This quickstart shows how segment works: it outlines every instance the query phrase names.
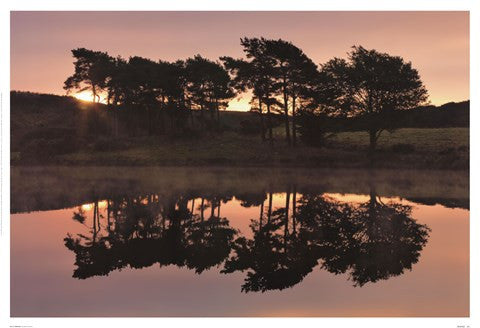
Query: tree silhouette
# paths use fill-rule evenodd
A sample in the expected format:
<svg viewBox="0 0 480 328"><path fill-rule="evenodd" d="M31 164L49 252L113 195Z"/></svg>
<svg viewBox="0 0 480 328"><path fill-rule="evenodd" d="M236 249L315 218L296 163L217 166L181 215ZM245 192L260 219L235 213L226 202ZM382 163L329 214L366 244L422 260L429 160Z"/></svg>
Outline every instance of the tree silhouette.
<svg viewBox="0 0 480 328"><path fill-rule="evenodd" d="M64 83L64 89L68 91L75 89L80 91L91 90L93 98L93 102L100 102L100 93L106 88L113 61L111 57L106 52L94 51L83 48L72 49L72 54L76 61L74 62L75 70L74 74L68 78Z"/></svg>
<svg viewBox="0 0 480 328"><path fill-rule="evenodd" d="M365 116L365 129L369 134L369 153L373 154L379 137L382 131L395 128L395 122L392 118L392 113L396 111L411 109L426 102L428 97L427 92L416 69L412 68L411 62L405 62L400 56L393 56L373 50L368 50L360 46L354 46L352 51L348 55L348 60L335 58L322 66L322 73L331 79L328 85L333 95L325 99L332 106L342 111L344 116Z"/></svg>
<svg viewBox="0 0 480 328"><path fill-rule="evenodd" d="M302 50L291 43L282 39L272 40L262 38L261 40L265 45L265 54L273 63L272 68L275 81L275 89L278 95L282 97L286 139L288 144L296 144L295 117L297 109L297 99L301 97L305 98L309 93L307 91L310 83L316 81L317 67L313 62ZM293 140L291 139L290 134L289 114L290 112L289 101L291 101L291 108L293 131Z"/></svg>
<svg viewBox="0 0 480 328"><path fill-rule="evenodd" d="M235 86L241 91L248 89L252 90L253 96L258 102L258 111L263 121L263 113L264 105L266 106L267 120L267 126L270 144L273 144L273 126L272 121L273 107L279 102L275 99L274 80L273 59L266 55L265 39L251 38L244 37L240 41L247 59L234 59L230 57L221 57L226 67L234 77L233 81ZM263 123L261 120L262 128L262 138L264 138Z"/></svg>
<svg viewBox="0 0 480 328"><path fill-rule="evenodd" d="M187 83L186 86L193 109L200 110L202 117L205 110L210 111L212 119L216 116L219 123L219 111L226 108L229 100L235 96L234 90L230 82L230 78L226 70L219 64L202 57L199 54L194 57L187 59L186 64Z"/></svg>

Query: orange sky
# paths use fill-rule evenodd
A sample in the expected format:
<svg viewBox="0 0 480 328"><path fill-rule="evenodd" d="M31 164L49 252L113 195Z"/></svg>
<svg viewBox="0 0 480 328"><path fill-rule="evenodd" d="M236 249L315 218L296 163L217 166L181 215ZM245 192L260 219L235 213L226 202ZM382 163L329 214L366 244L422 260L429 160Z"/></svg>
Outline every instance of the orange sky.
<svg viewBox="0 0 480 328"><path fill-rule="evenodd" d="M403 57L417 68L430 94L430 101L435 104L469 99L469 12L11 12L11 89L58 94L66 94L62 88L63 82L73 71L71 48L82 47L105 51L114 56L120 55L127 58L134 55L166 60L185 59L198 53L212 59L225 55L237 57L243 55L239 41L241 37L263 36L269 38L281 38L291 41L302 49L319 65L333 57L344 57L352 45L360 45ZM247 110L248 99L230 102L230 109Z"/></svg>

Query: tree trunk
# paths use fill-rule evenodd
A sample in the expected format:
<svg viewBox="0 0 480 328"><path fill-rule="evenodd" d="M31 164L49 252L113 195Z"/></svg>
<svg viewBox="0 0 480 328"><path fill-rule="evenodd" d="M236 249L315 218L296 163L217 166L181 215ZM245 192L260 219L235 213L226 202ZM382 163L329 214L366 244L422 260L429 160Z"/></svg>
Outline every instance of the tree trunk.
<svg viewBox="0 0 480 328"><path fill-rule="evenodd" d="M296 97L293 97L292 100L292 138L293 146L296 146L296 123L295 119L296 115Z"/></svg>
<svg viewBox="0 0 480 328"><path fill-rule="evenodd" d="M94 84L92 84L92 88L93 102L96 103L97 96L96 93L96 88Z"/></svg>
<svg viewBox="0 0 480 328"><path fill-rule="evenodd" d="M290 128L288 112L288 97L285 85L284 88L283 92L284 104L284 108L285 124L286 140L288 145L292 144L291 143L290 132Z"/></svg>
<svg viewBox="0 0 480 328"><path fill-rule="evenodd" d="M272 125L271 112L270 108L270 104L268 102L267 107L268 122L269 136L270 143L273 147L273 138Z"/></svg>
<svg viewBox="0 0 480 328"><path fill-rule="evenodd" d="M264 142L266 138L265 133L265 126L263 114L262 109L262 103L260 99L259 102L259 112L260 116L261 132L262 141Z"/></svg>
<svg viewBox="0 0 480 328"><path fill-rule="evenodd" d="M218 100L216 100L216 106L217 122L217 126L220 127L220 118L219 109Z"/></svg>
<svg viewBox="0 0 480 328"><path fill-rule="evenodd" d="M272 207L273 195L271 191L269 194L268 214L267 215L267 223L270 223L272 211Z"/></svg>
<svg viewBox="0 0 480 328"><path fill-rule="evenodd" d="M289 213L290 195L290 191L288 190L286 194L286 203L285 218L284 237L284 246L286 252L287 241L289 233L288 229Z"/></svg>
<svg viewBox="0 0 480 328"><path fill-rule="evenodd" d="M262 230L263 217L264 207L264 201L262 201L260 208L259 226L259 230Z"/></svg>
<svg viewBox="0 0 480 328"><path fill-rule="evenodd" d="M294 185L293 189L293 193L292 210L292 220L293 232L295 235L296 231L296 186Z"/></svg>

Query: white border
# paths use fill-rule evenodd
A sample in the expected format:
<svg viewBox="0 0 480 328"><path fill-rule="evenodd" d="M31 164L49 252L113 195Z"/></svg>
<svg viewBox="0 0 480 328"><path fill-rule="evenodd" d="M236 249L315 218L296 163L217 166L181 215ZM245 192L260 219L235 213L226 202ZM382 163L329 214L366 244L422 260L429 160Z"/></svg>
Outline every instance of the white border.
<svg viewBox="0 0 480 328"><path fill-rule="evenodd" d="M443 327L454 328L462 326L467 327L475 327L480 325L479 280L480 276L479 245L480 228L477 219L480 208L477 187L480 178L475 169L478 165L480 133L476 126L479 122L479 109L478 89L480 85L480 45L480 1L452 0L291 0L245 0L241 1L231 0L216 1L212 0L177 0L173 2L146 0L85 0L79 1L39 0L2 0L0 4L0 46L0 84L2 96L1 129L1 213L3 234L0 242L0 327L17 326L48 327L91 327L104 326L127 327L134 325L142 327L152 327L162 324L168 327L174 325L193 325L198 327L226 326L230 327L261 326L290 327L294 324L316 327L321 325L325 327ZM471 51L470 70L471 128L471 209L470 229L471 241L470 283L471 289L470 318L319 318L293 319L213 318L198 319L186 318L177 319L141 318L9 318L9 226L10 182L9 155L10 135L9 130L10 50L10 10L52 10L56 11L71 10L113 11L120 10L173 10L227 10L252 10L256 11L273 10L319 10L376 11L391 10L412 11L451 10L470 11L470 47Z"/></svg>

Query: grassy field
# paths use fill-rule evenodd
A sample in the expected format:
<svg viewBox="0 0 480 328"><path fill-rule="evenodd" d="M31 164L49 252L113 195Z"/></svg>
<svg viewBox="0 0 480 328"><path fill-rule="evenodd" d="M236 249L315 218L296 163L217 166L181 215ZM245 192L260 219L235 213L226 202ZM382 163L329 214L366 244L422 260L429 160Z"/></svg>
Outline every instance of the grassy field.
<svg viewBox="0 0 480 328"><path fill-rule="evenodd" d="M414 146L414 151L435 153L461 151L468 151L469 133L469 128L432 128L426 129L404 128L391 133L384 131L378 141L378 149L383 150L389 150L393 145L404 144L409 144ZM337 135L332 141L335 146L349 148L367 148L369 142L367 133L363 132L345 132Z"/></svg>
<svg viewBox="0 0 480 328"><path fill-rule="evenodd" d="M368 166L370 161L367 155L368 135L364 132L344 132L332 137L324 148L307 147L301 144L290 148L281 137L279 130L273 147L266 142L262 142L258 136L240 135L231 131L214 137L197 140L176 140L154 137L136 139L128 149L109 151L100 151L86 150L58 156L54 163L68 165L165 165L188 166L192 165L247 166L279 166L356 168ZM384 132L379 140L374 165L381 168L398 168L411 169L415 168L442 169L468 169L469 155L469 132L467 128L444 128L440 129L400 129L392 133Z"/></svg>

